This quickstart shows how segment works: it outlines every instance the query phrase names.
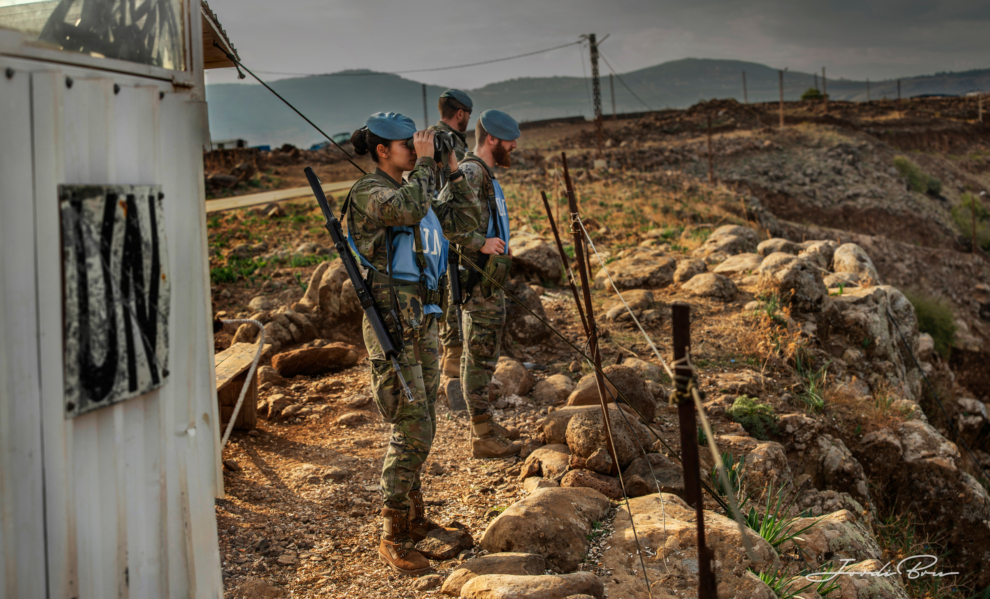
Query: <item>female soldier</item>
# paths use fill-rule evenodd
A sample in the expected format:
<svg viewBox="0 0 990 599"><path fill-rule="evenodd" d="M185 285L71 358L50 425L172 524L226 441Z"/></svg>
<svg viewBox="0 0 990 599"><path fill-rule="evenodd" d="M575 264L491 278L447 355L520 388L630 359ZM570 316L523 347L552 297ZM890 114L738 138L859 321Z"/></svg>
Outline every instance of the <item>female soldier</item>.
<svg viewBox="0 0 990 599"><path fill-rule="evenodd" d="M430 570L429 561L412 546L437 526L425 516L419 473L430 451L436 427L435 403L439 382L438 306L444 291L438 287L447 266L447 235L465 232L479 226L480 204L451 156L450 199L444 203L437 201L433 131L417 131L412 119L393 112L373 114L350 138L358 155L370 153L378 169L360 178L351 189L346 204L349 242L368 272L367 283L381 314L397 313L399 323L386 319L394 338L401 338L404 346L399 361L402 373L412 395L412 402L406 396L390 360L386 359L366 317L363 323L363 335L372 365L371 378L375 401L386 422L392 423L392 433L381 479L384 524L379 553L382 560L400 574L420 574ZM405 184L401 182L402 171L411 171Z"/></svg>

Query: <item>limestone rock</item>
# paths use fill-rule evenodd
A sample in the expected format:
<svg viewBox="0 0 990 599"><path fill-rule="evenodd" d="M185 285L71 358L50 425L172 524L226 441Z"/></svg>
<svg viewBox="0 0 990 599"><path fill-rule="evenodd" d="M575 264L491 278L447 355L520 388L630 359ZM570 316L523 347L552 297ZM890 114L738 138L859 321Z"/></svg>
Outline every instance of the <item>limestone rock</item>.
<svg viewBox="0 0 990 599"><path fill-rule="evenodd" d="M544 575L536 576L519 576L494 574L478 576L461 587L461 596L465 599L564 599L578 595L589 595L596 599L604 599L604 585L598 577L589 572L578 572L559 576Z"/></svg>
<svg viewBox="0 0 990 599"><path fill-rule="evenodd" d="M417 578L411 585L416 591L428 591L437 588L442 584L444 580L443 576L436 574L431 574Z"/></svg>
<svg viewBox="0 0 990 599"><path fill-rule="evenodd" d="M441 593L453 597L460 597L462 586L475 577L493 574L523 576L536 576L543 575L546 570L546 561L542 555L506 552L487 555L470 559L462 563L444 582Z"/></svg>
<svg viewBox="0 0 990 599"><path fill-rule="evenodd" d="M523 489L527 494L531 494L538 489L550 487L558 487L561 485L554 480L544 478L537 476L531 476L533 477L526 478L523 484Z"/></svg>
<svg viewBox="0 0 990 599"><path fill-rule="evenodd" d="M713 269L714 273L721 274L726 276L739 273L744 273L758 269L762 261L762 255L754 253L743 253L731 257L726 260Z"/></svg>
<svg viewBox="0 0 990 599"><path fill-rule="evenodd" d="M534 476L541 476L547 479L559 479L569 468L570 450L566 444L551 444L538 448L529 455L524 463L521 476L530 473Z"/></svg>
<svg viewBox="0 0 990 599"><path fill-rule="evenodd" d="M589 469L601 474L610 474L612 470L613 461L606 448L600 448L586 459L586 467Z"/></svg>
<svg viewBox="0 0 990 599"><path fill-rule="evenodd" d="M506 299L506 320L505 331L509 338L525 346L533 345L551 335L550 330L528 311L513 301ZM511 281L506 284L506 289L515 296L530 310L545 321L547 316L539 294L529 284L519 281Z"/></svg>
<svg viewBox="0 0 990 599"><path fill-rule="evenodd" d="M851 559L857 562L868 559L881 559L882 552L870 529L859 522L854 514L847 510L842 510L816 518L799 518L794 521L792 530L796 531L812 525L792 541L788 541L779 548L784 552L790 551L795 544L803 550L802 554L815 568L829 561L835 562L844 559Z"/></svg>
<svg viewBox="0 0 990 599"><path fill-rule="evenodd" d="M474 540L468 532L455 528L437 529L430 532L426 538L416 544L415 549L431 560L447 560L456 557L461 551L472 548L474 544Z"/></svg>
<svg viewBox="0 0 990 599"><path fill-rule="evenodd" d="M589 373L580 379L568 397L567 402L567 406L577 406L600 405L600 398L595 373ZM612 396L617 394L614 386L607 381L604 382L608 391L606 399L610 401ZM608 366L603 371L607 370Z"/></svg>
<svg viewBox="0 0 990 599"><path fill-rule="evenodd" d="M320 283L324 274L331 264L330 262L321 262L317 266L311 276L304 296L297 302L292 305L292 309L297 312L312 312L318 310L319 306L319 289Z"/></svg>
<svg viewBox="0 0 990 599"><path fill-rule="evenodd" d="M707 271L707 266L704 260L696 258L686 258L679 261L673 277L674 284L684 284L697 275Z"/></svg>
<svg viewBox="0 0 990 599"><path fill-rule="evenodd" d="M773 290L789 303L794 311L801 313L815 313L820 312L828 295L820 270L807 260L786 254L776 253L766 257L760 267L760 285Z"/></svg>
<svg viewBox="0 0 990 599"><path fill-rule="evenodd" d="M348 412L338 417L336 421L338 425L354 426L363 423L366 419L365 415L360 412Z"/></svg>
<svg viewBox="0 0 990 599"><path fill-rule="evenodd" d="M850 273L858 275L861 285L868 286L880 284L880 279L875 266L869 256L859 245L852 243L847 243L840 246L835 250L833 258L833 270L837 273Z"/></svg>
<svg viewBox="0 0 990 599"><path fill-rule="evenodd" d="M522 363L514 359L506 357L500 357L493 378L493 386L496 397L508 397L512 395L524 396L528 394L535 384L535 379Z"/></svg>
<svg viewBox="0 0 990 599"><path fill-rule="evenodd" d="M842 599L867 597L871 599L908 599L909 596L899 577L895 576L841 575L834 580L840 585L836 591ZM842 572L879 572L884 569L886 562L874 559L854 564L847 565ZM911 561L902 566L906 570L919 563Z"/></svg>
<svg viewBox="0 0 990 599"><path fill-rule="evenodd" d="M555 374L537 383L534 388L532 394L533 399L540 403L549 404L557 404L565 401L575 386L574 381L568 376L561 374Z"/></svg>
<svg viewBox="0 0 990 599"><path fill-rule="evenodd" d="M598 492L588 488L545 488L536 490L533 494L513 504L488 526L480 542L483 548L492 553L511 551L539 554L545 557L549 567L559 572L573 572L587 554L590 543L586 537L592 530L592 523L601 520L610 508L610 501Z"/></svg>
<svg viewBox="0 0 990 599"><path fill-rule="evenodd" d="M673 282L673 277L677 264L675 259L657 250L645 250L613 262L608 265L608 270L615 285L621 291L632 289L644 288L653 289L667 287ZM594 283L596 287L612 290L612 283L608 279L604 270L599 270L594 277Z"/></svg>
<svg viewBox="0 0 990 599"><path fill-rule="evenodd" d="M593 489L613 500L619 500L623 498L622 487L618 479L613 477L602 474L585 469L578 469L567 472L560 482L560 487L581 487Z"/></svg>
<svg viewBox="0 0 990 599"><path fill-rule="evenodd" d="M802 248L797 244L789 240L781 238L772 238L760 242L757 247L757 253L763 257L778 252L792 254L797 254Z"/></svg>
<svg viewBox="0 0 990 599"><path fill-rule="evenodd" d="M713 273L704 273L694 277L687 283L681 287L692 296L699 297L708 297L724 301L731 301L736 297L738 290L735 284L725 276Z"/></svg>
<svg viewBox="0 0 990 599"><path fill-rule="evenodd" d="M646 561L654 597L697 597L697 530L694 511L679 497L669 494L654 494L629 500L628 507L622 504L613 522L615 530L602 557L602 566L609 571L607 586L609 597L646 597L642 573L636 553L637 549L629 517L631 511L640 543L666 558ZM709 511L704 511L706 543L714 552L718 575L718 597L775 599L774 592L746 569L757 571L779 570L780 562L774 549L753 531L747 528L745 532L758 561L751 561L745 551L737 525L733 520Z"/></svg>
<svg viewBox="0 0 990 599"><path fill-rule="evenodd" d="M285 387L289 382L279 374L274 368L267 366L259 366L257 369L257 377L259 385L267 383L277 387Z"/></svg>
<svg viewBox="0 0 990 599"><path fill-rule="evenodd" d="M854 287L859 287L859 276L851 273L833 273L824 277L823 282L828 289L842 289Z"/></svg>
<svg viewBox="0 0 990 599"><path fill-rule="evenodd" d="M797 255L810 261L821 269L829 269L832 263L835 250L838 246L836 242L829 240L821 241L809 241L801 244L802 249Z"/></svg>
<svg viewBox="0 0 990 599"><path fill-rule="evenodd" d="M248 597L252 599L278 599L289 595L285 590L271 585L263 580L256 578L247 578L234 592L233 596L238 597Z"/></svg>
<svg viewBox="0 0 990 599"><path fill-rule="evenodd" d="M248 308L253 312L257 312L271 310L277 306L267 297L263 296L255 296L248 304Z"/></svg>
<svg viewBox="0 0 990 599"><path fill-rule="evenodd" d="M803 472L809 475L815 487L848 493L864 505L870 503L866 477L862 466L845 445L842 440L823 433L812 441L803 455Z"/></svg>
<svg viewBox="0 0 990 599"><path fill-rule="evenodd" d="M616 455L620 468L625 468L630 462L644 453L643 448L651 447L653 440L648 430L636 418L628 418L628 424L616 408L610 407L609 414L613 442L615 446ZM586 459L599 449L607 446L601 410L583 412L573 417L568 424L566 434L567 444L573 454Z"/></svg>
<svg viewBox="0 0 990 599"><path fill-rule="evenodd" d="M249 323L243 323L238 328L231 342L232 345L238 343L255 343L258 336L258 328L255 324Z"/></svg>
<svg viewBox="0 0 990 599"><path fill-rule="evenodd" d="M271 396L264 402L259 404L259 415L269 420L278 420L281 416L283 410L292 404L292 401L282 394L276 394Z"/></svg>
<svg viewBox="0 0 990 599"><path fill-rule="evenodd" d="M645 457L634 459L623 472L623 478L626 482L627 491L631 498L660 492L685 497L685 489L683 477L683 469L661 454L649 453Z"/></svg>
<svg viewBox="0 0 990 599"><path fill-rule="evenodd" d="M587 411L600 410L600 406L569 406L557 409L549 413L544 421L543 428L543 433L544 439L547 444L562 444L566 445L566 430L571 418L580 413Z"/></svg>
<svg viewBox="0 0 990 599"><path fill-rule="evenodd" d="M524 232L512 234L513 271L521 273L538 282L545 281L556 282L560 280L563 270L559 254L555 248L535 234Z"/></svg>
<svg viewBox="0 0 990 599"><path fill-rule="evenodd" d="M692 256L702 258L708 257L717 254L722 254L729 256L754 250L758 243L758 236L754 230L734 225L725 225L713 231L704 244L692 252Z"/></svg>
<svg viewBox="0 0 990 599"><path fill-rule="evenodd" d="M325 347L299 349L277 354L272 361L273 368L283 377L290 377L299 374L313 375L352 367L357 363L358 357L357 351L351 346L339 342Z"/></svg>
<svg viewBox="0 0 990 599"><path fill-rule="evenodd" d="M656 401L643 380L632 368L624 365L612 365L604 368L603 372L607 378L604 383L609 391L607 399L610 403L620 402L624 399L648 422L652 422L656 413ZM591 373L581 379L568 399L567 406L592 405L600 405L600 399L595 374Z"/></svg>

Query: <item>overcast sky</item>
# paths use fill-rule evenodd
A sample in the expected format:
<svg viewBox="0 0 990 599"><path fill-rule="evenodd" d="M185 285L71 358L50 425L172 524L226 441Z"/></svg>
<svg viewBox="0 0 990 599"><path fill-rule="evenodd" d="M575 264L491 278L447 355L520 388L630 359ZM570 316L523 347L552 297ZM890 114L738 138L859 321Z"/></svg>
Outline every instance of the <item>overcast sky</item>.
<svg viewBox="0 0 990 599"><path fill-rule="evenodd" d="M371 0L209 0L245 64L268 79L282 78L277 73L328 73L351 69L397 71L468 63L544 49L574 41L583 33L611 34L600 49L619 73L683 58L730 58L762 63L772 67L811 72L827 66L829 76L872 80L990 67L990 2L983 0L704 0L559 0L499 1L458 0L395 1ZM578 76L590 72L586 51L574 46L534 56L478 67L403 75L415 81L467 89L516 77L565 75ZM208 71L207 83L236 81L232 68Z"/></svg>

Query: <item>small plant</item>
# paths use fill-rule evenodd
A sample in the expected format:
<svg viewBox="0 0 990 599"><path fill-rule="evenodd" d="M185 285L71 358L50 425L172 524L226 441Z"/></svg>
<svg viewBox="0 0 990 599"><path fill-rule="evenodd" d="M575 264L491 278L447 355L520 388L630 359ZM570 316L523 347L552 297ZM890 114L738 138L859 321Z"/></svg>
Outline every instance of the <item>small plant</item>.
<svg viewBox="0 0 990 599"><path fill-rule="evenodd" d="M974 211L976 223L975 233L977 244L985 250L990 249L990 213L977 196L970 193L965 193L960 196L960 202L951 209L951 216L959 231L969 244L972 244L974 231L973 224Z"/></svg>
<svg viewBox="0 0 990 599"><path fill-rule="evenodd" d="M939 195L941 190L941 182L936 178L930 176L924 172L915 164L903 156L897 156L894 160L894 166L907 181L911 189L919 193L926 193L932 195Z"/></svg>
<svg viewBox="0 0 990 599"><path fill-rule="evenodd" d="M747 502L749 498L743 494L745 459L744 454L737 463L730 452L722 452L721 457L729 482L729 486L733 492L734 496L739 500L739 506L740 511ZM712 470L710 474L711 483L714 490L724 498L728 498L729 494L723 484L717 465Z"/></svg>
<svg viewBox="0 0 990 599"><path fill-rule="evenodd" d="M836 571L836 567L835 563L830 561L820 566L815 573L819 575L825 574L827 576L821 576L822 580L818 581L815 590L821 598L827 599L829 594L839 589L839 585L837 581L837 577L830 580L828 574ZM803 570L798 574L804 578L813 573L809 570Z"/></svg>
<svg viewBox="0 0 990 599"><path fill-rule="evenodd" d="M798 355L796 360L797 364L797 371L799 375L804 381L804 385L805 391L798 396L808 407L810 411L820 413L824 407L824 392L826 387L828 362L819 370L810 369Z"/></svg>
<svg viewBox="0 0 990 599"><path fill-rule="evenodd" d="M816 520L804 527L795 530L795 523L799 517L786 516L788 511L796 499L796 494L791 498L789 503L782 505L786 498L781 487L775 495L772 491L772 482L767 492L767 501L764 514L761 519L755 508L751 508L746 518L746 524L772 546L776 548L786 542L794 539L801 540L799 536L817 524L820 519Z"/></svg>
<svg viewBox="0 0 990 599"><path fill-rule="evenodd" d="M954 315L951 305L947 301L935 298L919 291L905 290L904 294L914 307L917 317L919 330L932 336L935 349L943 358L948 358L956 330Z"/></svg>
<svg viewBox="0 0 990 599"><path fill-rule="evenodd" d="M734 404L725 412L735 421L742 425L753 437L762 440L768 440L771 434L777 434L777 417L772 406L760 403L754 398L744 395L736 398Z"/></svg>
<svg viewBox="0 0 990 599"><path fill-rule="evenodd" d="M697 441L699 446L707 445L707 436L704 431L700 424L697 428Z"/></svg>
<svg viewBox="0 0 990 599"><path fill-rule="evenodd" d="M804 92L801 97L801 101L809 101L822 100L824 97L821 91L816 88L812 87Z"/></svg>
<svg viewBox="0 0 990 599"><path fill-rule="evenodd" d="M592 524L592 531L586 535L586 539L591 542L595 542L598 538L605 534L605 530L603 527L602 522L598 521L594 521ZM503 510L507 508L502 508Z"/></svg>
<svg viewBox="0 0 990 599"><path fill-rule="evenodd" d="M783 571L771 572L756 572L750 569L753 573L771 589L778 599L804 599L799 594L814 586L814 583L810 582L799 588L795 589L796 583L798 577L788 577Z"/></svg>

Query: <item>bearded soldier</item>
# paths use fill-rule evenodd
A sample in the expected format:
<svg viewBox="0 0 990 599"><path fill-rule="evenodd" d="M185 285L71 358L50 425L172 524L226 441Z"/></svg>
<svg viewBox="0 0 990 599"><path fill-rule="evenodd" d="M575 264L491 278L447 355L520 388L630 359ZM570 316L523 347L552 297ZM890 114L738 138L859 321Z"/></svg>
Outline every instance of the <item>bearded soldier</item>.
<svg viewBox="0 0 990 599"><path fill-rule="evenodd" d="M461 288L466 299L461 325L464 337L464 348L460 363L460 381L471 419L472 447L475 458L504 457L516 454L521 448L518 430L505 428L493 421L489 406L492 395L491 382L498 361L505 320L505 298L500 286L506 280L511 263L509 218L504 194L493 170L495 166L510 167L509 153L516 148L520 130L517 122L506 113L496 110L487 110L480 115L476 127L476 144L473 152L469 152L458 166L481 204L481 218L478 228L468 233L448 236L451 242L459 245L464 259L472 262L475 267L466 265ZM451 192L445 189L440 200L447 200ZM489 277L482 277L476 269L484 271Z"/></svg>
<svg viewBox="0 0 990 599"><path fill-rule="evenodd" d="M467 144L465 135L474 103L464 91L449 89L441 94L437 105L442 119L428 129L448 133L453 140L453 150L457 161L463 160L467 151ZM458 312L450 289L442 306L444 313L443 318L439 324L439 334L444 353L442 368L443 374L452 379L459 379L462 344L461 328L458 319ZM449 269L448 276L455 276L453 269Z"/></svg>

